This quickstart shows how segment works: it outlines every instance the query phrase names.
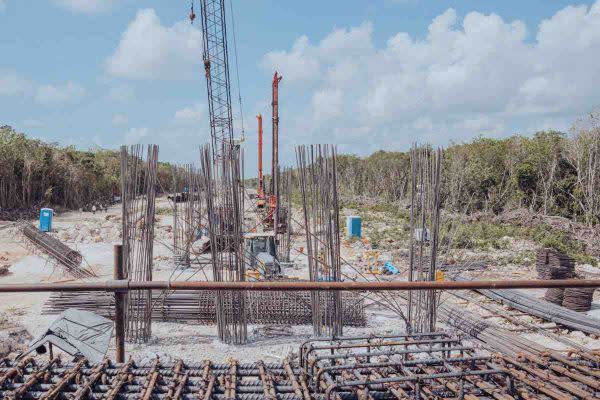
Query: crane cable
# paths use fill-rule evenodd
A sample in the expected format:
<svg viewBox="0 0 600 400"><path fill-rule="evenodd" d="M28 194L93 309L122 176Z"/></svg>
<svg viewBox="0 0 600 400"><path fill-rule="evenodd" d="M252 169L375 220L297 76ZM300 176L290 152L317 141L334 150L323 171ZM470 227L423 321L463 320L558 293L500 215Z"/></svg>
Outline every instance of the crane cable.
<svg viewBox="0 0 600 400"><path fill-rule="evenodd" d="M233 8L232 0L229 1L230 6L231 20L232 26L233 40L235 60L236 77L238 93L238 99L240 111L241 129L242 139L245 135L244 122L244 117L242 103L241 90L239 74L238 59L237 44L236 37L235 22Z"/></svg>

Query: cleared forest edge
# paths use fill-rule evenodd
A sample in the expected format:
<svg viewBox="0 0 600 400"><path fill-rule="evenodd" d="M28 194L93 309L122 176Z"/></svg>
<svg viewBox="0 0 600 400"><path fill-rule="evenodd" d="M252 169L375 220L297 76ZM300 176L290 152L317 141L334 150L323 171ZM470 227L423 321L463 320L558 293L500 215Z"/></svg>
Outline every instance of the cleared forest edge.
<svg viewBox="0 0 600 400"><path fill-rule="evenodd" d="M556 131L539 132L530 137L517 135L502 139L480 137L465 143L449 145L444 152L443 165L442 208L447 212L466 214L489 213L497 215L509 210L524 209L539 215L563 217L591 227L600 223L600 112L595 112L578 121L568 134ZM118 153L111 150L82 151L29 138L6 125L0 128L0 219L33 214L43 205L75 209L100 201L106 201L120 192ZM351 208L357 204L386 202L403 204L410 189L410 161L408 152L379 151L367 157L348 155L338 155L338 176L343 205ZM172 184L172 165L160 163L158 173L159 187L170 192Z"/></svg>
<svg viewBox="0 0 600 400"><path fill-rule="evenodd" d="M600 216L600 112L591 114L574 125L569 134L555 131L539 132L530 137L517 135L502 139L479 137L470 142L450 145L444 150L443 171L444 181L442 193L443 207L446 211L462 213L489 212L497 215L503 211L523 208L536 213L565 217L590 226L598 224ZM379 151L367 157L344 155L338 156L338 168L340 187L346 205L376 203L375 198L389 202L403 202L410 191L410 161L408 152Z"/></svg>
<svg viewBox="0 0 600 400"><path fill-rule="evenodd" d="M30 219L36 216L41 206L51 206L56 208L73 209L91 207L92 204L109 204L114 196L120 194L120 164L118 151L99 149L84 151L78 150L71 146L60 146L55 143L46 143L37 139L28 138L25 134L17 132L9 126L0 126L0 220ZM159 187L167 191L172 187L172 165L160 162L158 173Z"/></svg>

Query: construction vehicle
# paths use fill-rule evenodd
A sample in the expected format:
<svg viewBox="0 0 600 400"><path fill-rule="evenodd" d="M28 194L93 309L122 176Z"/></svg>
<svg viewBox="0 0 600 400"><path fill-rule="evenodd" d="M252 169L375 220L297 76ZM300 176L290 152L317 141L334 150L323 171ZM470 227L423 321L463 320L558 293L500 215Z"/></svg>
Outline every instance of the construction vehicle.
<svg viewBox="0 0 600 400"><path fill-rule="evenodd" d="M281 274L281 266L277 257L277 247L275 232L271 231L269 232L255 232L247 233L244 237L244 243L246 254L250 259L249 268L256 270L261 272L263 276L268 277L276 276Z"/></svg>

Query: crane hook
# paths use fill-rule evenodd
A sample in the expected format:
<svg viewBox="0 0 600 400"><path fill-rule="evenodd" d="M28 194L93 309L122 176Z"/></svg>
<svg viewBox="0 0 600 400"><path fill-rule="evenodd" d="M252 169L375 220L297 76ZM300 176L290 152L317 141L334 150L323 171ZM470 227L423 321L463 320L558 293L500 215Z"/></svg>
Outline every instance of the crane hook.
<svg viewBox="0 0 600 400"><path fill-rule="evenodd" d="M190 18L190 22L192 25L194 21L196 17L194 10L193 0L191 2L191 8L189 18Z"/></svg>

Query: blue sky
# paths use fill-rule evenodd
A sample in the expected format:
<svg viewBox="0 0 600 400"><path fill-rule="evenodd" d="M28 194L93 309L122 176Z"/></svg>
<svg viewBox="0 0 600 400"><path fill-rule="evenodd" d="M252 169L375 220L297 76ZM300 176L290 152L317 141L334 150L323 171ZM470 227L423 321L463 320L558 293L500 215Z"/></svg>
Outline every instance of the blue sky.
<svg viewBox="0 0 600 400"><path fill-rule="evenodd" d="M600 2L544 0L512 1L427 1L423 0L293 1L233 0L246 136L247 167L255 170L256 112L266 116L265 134L270 135L270 81L275 68L284 75L280 90L282 155L292 163L294 143L338 143L340 151L367 154L378 149L406 149L413 140L442 145L480 135L499 137L551 128L567 130L577 117L600 106ZM197 147L208 139L205 83L201 65L199 21L191 27L187 19L190 1L86 0L0 0L0 122L42 139L83 148L114 147L124 143L158 143L161 147L161 159L186 163L197 159ZM235 103L236 127L240 128L239 108Z"/></svg>

